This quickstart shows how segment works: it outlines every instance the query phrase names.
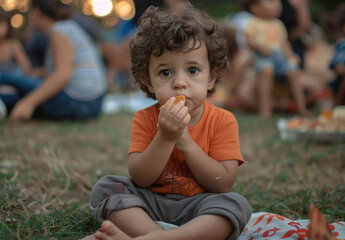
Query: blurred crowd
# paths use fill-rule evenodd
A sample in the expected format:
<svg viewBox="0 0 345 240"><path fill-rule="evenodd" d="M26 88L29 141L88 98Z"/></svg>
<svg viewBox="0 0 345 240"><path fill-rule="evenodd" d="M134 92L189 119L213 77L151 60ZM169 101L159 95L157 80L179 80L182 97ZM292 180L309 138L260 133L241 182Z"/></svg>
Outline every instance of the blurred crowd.
<svg viewBox="0 0 345 240"><path fill-rule="evenodd" d="M56 119L89 119L99 115L106 95L139 91L130 75L129 40L136 31L136 27L141 14L151 5L160 6L178 15L184 11L186 0L157 0L135 1L136 14L133 19L119 22L114 29L114 41L106 41L101 27L90 18L71 10L70 6L64 5L58 0L32 0L29 16L29 23L22 38L17 40L10 23L11 12L0 11L0 119L7 116L11 122L29 119L34 116ZM309 0L241 0L242 10L231 13L218 21L228 41L229 47L228 55L229 65L228 71L219 84L216 93L208 100L222 108L257 112L261 118L268 119L277 111L298 114L304 117L311 116L310 109L317 109L318 114L329 115L334 106L345 104L345 4L338 5L334 11L323 18L321 25L311 21Z"/></svg>
<svg viewBox="0 0 345 240"><path fill-rule="evenodd" d="M339 84L345 73L336 69L344 67L344 50L340 54L341 48L331 46L344 44L344 18L345 14L344 5L339 5L326 19L331 18L332 22L324 20L321 26L311 21L308 1L290 0L242 0L243 11L229 15L222 23L230 45L229 58L230 66L226 81L228 85L227 92L232 94L231 98L227 98L225 106L231 108L237 107L244 110L257 110L261 118L270 118L273 111L293 112L297 111L301 116L310 116L309 109L313 106L317 106L318 112L329 115L335 105L340 105L344 103L344 95ZM328 31L337 32L337 36L330 39L327 34Z"/></svg>

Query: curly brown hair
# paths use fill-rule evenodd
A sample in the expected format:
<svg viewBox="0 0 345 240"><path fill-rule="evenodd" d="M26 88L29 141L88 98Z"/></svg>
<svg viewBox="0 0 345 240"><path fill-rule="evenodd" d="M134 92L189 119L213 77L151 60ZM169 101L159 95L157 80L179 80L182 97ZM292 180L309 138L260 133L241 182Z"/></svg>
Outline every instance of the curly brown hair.
<svg viewBox="0 0 345 240"><path fill-rule="evenodd" d="M139 21L138 33L130 40L130 53L132 65L131 71L134 78L141 89L151 98L156 99L155 94L151 93L147 86L150 85L149 64L151 54L157 57L161 56L165 50L170 51L177 51L188 52L197 49L204 43L207 49L211 73L217 75L216 84L224 74L228 65L227 58L227 51L228 46L222 32L217 23L205 14L196 9L189 4L183 14L179 16L163 11L156 7L149 7L141 17ZM208 97L215 92L215 87L207 92Z"/></svg>

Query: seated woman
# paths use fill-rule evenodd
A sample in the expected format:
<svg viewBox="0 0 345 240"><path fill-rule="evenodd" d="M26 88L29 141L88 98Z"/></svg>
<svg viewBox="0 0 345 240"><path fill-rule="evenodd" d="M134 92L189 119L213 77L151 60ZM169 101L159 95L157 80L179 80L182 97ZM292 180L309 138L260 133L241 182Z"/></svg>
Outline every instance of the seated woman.
<svg viewBox="0 0 345 240"><path fill-rule="evenodd" d="M29 73L31 69L30 62L20 42L15 38L13 34L14 30L11 25L11 14L5 11L0 8L0 72L4 73L4 72L18 75L22 73ZM0 121L5 117L7 112L6 107L0 99ZM16 90L11 87L7 86L0 86L0 92L12 92ZM12 99L16 102L17 97L12 98L12 94L8 94L6 101L9 103Z"/></svg>
<svg viewBox="0 0 345 240"><path fill-rule="evenodd" d="M0 85L9 85L14 87L17 91L18 100L13 107L6 100L6 94L0 92L0 98L9 110L13 108L9 117L9 122L13 122L30 119L34 115L40 117L46 117L52 119L86 119L97 116L100 113L103 97L106 91L106 85L103 68L96 49L88 35L74 21L69 19L70 15L70 9L58 0L31 0L30 20L33 27L49 36L49 48L46 54L44 65L45 70L48 74L43 78L23 75L17 76L5 73L0 73Z"/></svg>

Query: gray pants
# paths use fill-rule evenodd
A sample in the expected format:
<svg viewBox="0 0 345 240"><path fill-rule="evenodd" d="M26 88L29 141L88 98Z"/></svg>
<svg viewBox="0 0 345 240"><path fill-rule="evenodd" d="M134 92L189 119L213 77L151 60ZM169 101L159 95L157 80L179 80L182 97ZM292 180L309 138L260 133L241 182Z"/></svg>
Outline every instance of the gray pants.
<svg viewBox="0 0 345 240"><path fill-rule="evenodd" d="M201 215L217 215L227 217L234 227L234 231L228 239L237 239L247 223L250 219L252 211L248 201L242 195L235 193L224 193L216 194L207 192L198 194L192 197L188 197L174 194L157 194L152 192L147 188L141 188L135 185L130 178L122 176L105 176L98 181L91 192L90 207L96 219L101 222L105 220L109 214L113 211L125 209L133 207L139 207L145 210L150 217L155 221L162 221L180 226Z"/></svg>

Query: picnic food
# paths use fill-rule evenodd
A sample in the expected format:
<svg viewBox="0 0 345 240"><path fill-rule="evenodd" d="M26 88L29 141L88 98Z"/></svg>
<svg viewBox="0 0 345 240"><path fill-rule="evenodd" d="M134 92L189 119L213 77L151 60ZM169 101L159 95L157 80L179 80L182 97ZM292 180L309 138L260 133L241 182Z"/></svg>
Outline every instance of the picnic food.
<svg viewBox="0 0 345 240"><path fill-rule="evenodd" d="M175 95L175 100L173 104L174 105L175 105L179 102L181 101L185 102L185 96L183 95L177 95L176 97Z"/></svg>
<svg viewBox="0 0 345 240"><path fill-rule="evenodd" d="M345 107L343 106L337 106L339 107L335 107L330 116L325 116L324 114L320 114L317 118L307 119L299 117L294 118L290 119L287 123L287 128L290 129L304 131L328 132L345 132Z"/></svg>
<svg viewBox="0 0 345 240"><path fill-rule="evenodd" d="M174 100L173 106L180 102L181 101L185 102L185 96L183 95L176 95L175 98L175 102ZM161 110L163 106L162 105L159 109Z"/></svg>

